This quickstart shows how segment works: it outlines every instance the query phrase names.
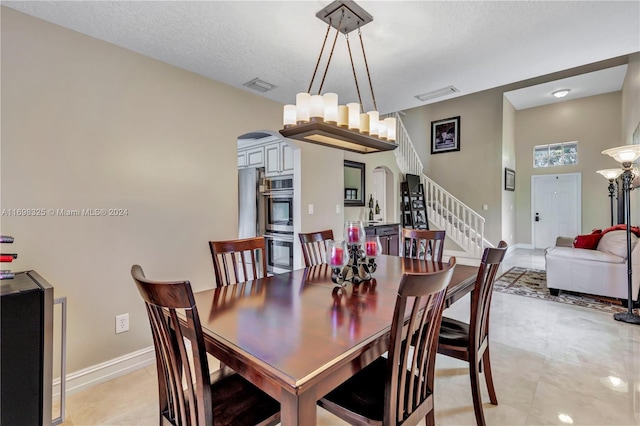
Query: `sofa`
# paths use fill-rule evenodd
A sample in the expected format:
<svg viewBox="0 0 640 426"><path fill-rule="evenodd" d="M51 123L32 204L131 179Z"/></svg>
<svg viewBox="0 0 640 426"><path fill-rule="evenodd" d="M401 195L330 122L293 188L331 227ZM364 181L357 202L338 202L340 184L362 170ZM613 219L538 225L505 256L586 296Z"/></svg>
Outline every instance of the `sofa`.
<svg viewBox="0 0 640 426"><path fill-rule="evenodd" d="M573 244L569 245L570 238L564 237L559 237L556 242L556 246L545 249L545 254L547 281L547 286L552 294L558 294L559 290L563 290L628 300L626 230L614 229L599 232L600 235L580 236L573 239ZM633 232L631 236L632 252L632 298L636 303L639 299L640 277L640 246L638 237ZM597 244L593 249L587 248L575 248L585 246L578 243L588 241L592 245L597 239ZM583 240L578 239L583 236Z"/></svg>

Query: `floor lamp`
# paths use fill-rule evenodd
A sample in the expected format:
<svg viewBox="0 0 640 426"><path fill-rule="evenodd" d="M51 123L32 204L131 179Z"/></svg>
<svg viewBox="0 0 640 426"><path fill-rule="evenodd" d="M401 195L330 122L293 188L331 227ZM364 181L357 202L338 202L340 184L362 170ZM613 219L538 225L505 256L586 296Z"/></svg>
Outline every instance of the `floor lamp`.
<svg viewBox="0 0 640 426"><path fill-rule="evenodd" d="M616 179L623 173L623 169L605 169L596 171L610 181L608 188L609 192L610 202L611 226L615 225L614 224L614 197L616 197L617 187Z"/></svg>
<svg viewBox="0 0 640 426"><path fill-rule="evenodd" d="M640 145L627 145L605 150L602 153L610 156L622 164L623 193L625 210L625 219L627 243L627 273L628 299L627 312L614 314L614 319L620 321L632 324L640 325L640 316L633 314L632 273L631 245L630 214L630 191L633 189L632 182L634 175L632 170L634 161L640 158Z"/></svg>

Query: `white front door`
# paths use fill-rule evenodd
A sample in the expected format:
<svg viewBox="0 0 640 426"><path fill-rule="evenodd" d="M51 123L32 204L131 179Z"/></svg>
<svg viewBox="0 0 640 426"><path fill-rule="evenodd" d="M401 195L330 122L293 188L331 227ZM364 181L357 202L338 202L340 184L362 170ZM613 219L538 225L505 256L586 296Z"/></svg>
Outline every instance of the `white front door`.
<svg viewBox="0 0 640 426"><path fill-rule="evenodd" d="M574 237L580 233L581 227L581 174L577 173L569 174L545 175L532 176L532 240L535 248L544 248L554 246L557 236Z"/></svg>

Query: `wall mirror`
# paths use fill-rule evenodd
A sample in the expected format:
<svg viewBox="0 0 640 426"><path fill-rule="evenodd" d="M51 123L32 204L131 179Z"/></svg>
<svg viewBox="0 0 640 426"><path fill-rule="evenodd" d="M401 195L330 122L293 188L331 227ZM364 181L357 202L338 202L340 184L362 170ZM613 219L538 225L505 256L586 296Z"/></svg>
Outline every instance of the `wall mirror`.
<svg viewBox="0 0 640 426"><path fill-rule="evenodd" d="M357 162L345 160L344 163L344 206L365 206L365 164Z"/></svg>

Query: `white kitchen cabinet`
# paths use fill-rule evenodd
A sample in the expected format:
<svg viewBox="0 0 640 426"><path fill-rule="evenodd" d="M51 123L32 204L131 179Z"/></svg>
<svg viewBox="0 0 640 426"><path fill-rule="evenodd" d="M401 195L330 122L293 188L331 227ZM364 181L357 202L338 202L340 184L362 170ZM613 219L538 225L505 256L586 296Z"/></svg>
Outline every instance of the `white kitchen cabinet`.
<svg viewBox="0 0 640 426"><path fill-rule="evenodd" d="M278 142L269 144L264 147L265 151L264 155L265 159L265 177L272 177L287 174L292 174L294 169L293 160L293 151L289 145L285 142Z"/></svg>
<svg viewBox="0 0 640 426"><path fill-rule="evenodd" d="M261 147L256 147L238 151L238 168L253 167L264 167L265 163L264 158L264 147L260 146Z"/></svg>
<svg viewBox="0 0 640 426"><path fill-rule="evenodd" d="M264 167L264 147L253 148L247 149L246 154L246 163L247 167Z"/></svg>

